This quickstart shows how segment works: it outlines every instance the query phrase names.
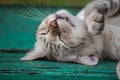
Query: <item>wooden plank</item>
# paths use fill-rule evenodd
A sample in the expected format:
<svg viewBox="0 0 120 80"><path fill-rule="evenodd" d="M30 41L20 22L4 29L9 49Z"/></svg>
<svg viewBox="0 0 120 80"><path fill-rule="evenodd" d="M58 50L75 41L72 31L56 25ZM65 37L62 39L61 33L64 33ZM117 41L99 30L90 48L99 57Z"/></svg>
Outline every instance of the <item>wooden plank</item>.
<svg viewBox="0 0 120 80"><path fill-rule="evenodd" d="M35 37L36 31L39 25L43 19L44 17L39 14L38 16L34 15L34 12L33 14L26 8L21 6L10 6L12 7L8 6L10 7L0 7L0 50L10 50L10 49L14 50L21 49L19 50L24 50L33 48L35 40L36 40ZM49 8L38 7L39 11L43 10L45 15L46 15L48 14L44 11L47 10L47 12ZM80 10L76 10L71 8L72 9L68 9L74 14L75 14ZM60 7L56 8L52 7L51 10L51 14L55 9L55 11L60 9L58 8ZM30 18L25 18L21 16L29 17ZM34 11L32 9L33 13ZM31 14L32 14L32 16L30 15Z"/></svg>
<svg viewBox="0 0 120 80"><path fill-rule="evenodd" d="M45 6L43 5L50 6L84 6L89 2L92 0L0 0L0 5L23 5L23 3L30 5L35 4L36 5L42 5ZM32 1L32 4L31 3Z"/></svg>
<svg viewBox="0 0 120 80"><path fill-rule="evenodd" d="M52 62L44 60L42 60L23 62L19 60L25 54L21 53L3 53L1 51L0 56L0 80L32 80L64 80L79 80L77 79L84 80L117 80L117 78L115 68L116 66L116 62L111 62L109 61L105 62L101 62L96 66L87 66L79 64L73 63L68 63Z"/></svg>

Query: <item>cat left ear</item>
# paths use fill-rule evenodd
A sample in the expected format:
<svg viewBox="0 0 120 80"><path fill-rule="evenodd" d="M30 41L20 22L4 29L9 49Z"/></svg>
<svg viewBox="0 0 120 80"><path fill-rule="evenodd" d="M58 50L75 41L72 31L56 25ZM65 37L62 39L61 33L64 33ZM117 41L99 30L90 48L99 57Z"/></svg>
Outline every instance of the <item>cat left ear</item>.
<svg viewBox="0 0 120 80"><path fill-rule="evenodd" d="M91 66L93 66L97 64L98 64L99 60L98 56L95 54L92 55L79 57L77 61L75 62L79 63Z"/></svg>

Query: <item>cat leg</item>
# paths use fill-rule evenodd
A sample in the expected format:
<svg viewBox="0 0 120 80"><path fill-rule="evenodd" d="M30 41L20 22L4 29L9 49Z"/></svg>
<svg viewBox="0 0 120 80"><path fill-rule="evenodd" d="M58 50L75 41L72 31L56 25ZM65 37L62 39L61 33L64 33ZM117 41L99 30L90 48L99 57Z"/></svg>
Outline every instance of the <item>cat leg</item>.
<svg viewBox="0 0 120 80"><path fill-rule="evenodd" d="M96 35L100 34L103 30L104 29L105 21L104 21L106 17L109 17L117 14L118 12L119 14L120 8L120 0L96 0L92 2L86 6L84 15L85 21L87 25L88 29L88 32L93 35Z"/></svg>
<svg viewBox="0 0 120 80"><path fill-rule="evenodd" d="M92 11L90 14L89 13L85 19L88 29L88 32L92 35L97 35L101 33L101 32L104 28L104 16L98 12L96 11Z"/></svg>
<svg viewBox="0 0 120 80"><path fill-rule="evenodd" d="M120 60L117 65L117 69L116 67L118 79L120 80Z"/></svg>

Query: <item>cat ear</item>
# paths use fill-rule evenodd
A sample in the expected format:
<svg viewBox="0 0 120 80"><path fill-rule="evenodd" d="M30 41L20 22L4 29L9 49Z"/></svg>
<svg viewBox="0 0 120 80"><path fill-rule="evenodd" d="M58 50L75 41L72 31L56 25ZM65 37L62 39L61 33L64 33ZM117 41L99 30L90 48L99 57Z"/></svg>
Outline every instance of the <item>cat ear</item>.
<svg viewBox="0 0 120 80"><path fill-rule="evenodd" d="M78 61L76 62L79 63L87 65L92 66L93 66L97 64L98 64L99 59L97 55L95 53L94 55L86 56L79 57Z"/></svg>
<svg viewBox="0 0 120 80"><path fill-rule="evenodd" d="M28 52L26 56L23 57L19 60L24 61L28 61L38 59L43 59L44 58L44 54L42 52L41 54L36 52L33 50L29 52Z"/></svg>

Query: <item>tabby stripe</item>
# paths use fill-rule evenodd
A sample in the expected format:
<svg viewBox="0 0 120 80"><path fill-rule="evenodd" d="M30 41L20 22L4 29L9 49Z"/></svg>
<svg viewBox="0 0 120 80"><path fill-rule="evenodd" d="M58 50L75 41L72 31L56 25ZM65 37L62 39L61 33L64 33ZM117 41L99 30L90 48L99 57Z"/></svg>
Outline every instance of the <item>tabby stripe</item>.
<svg viewBox="0 0 120 80"><path fill-rule="evenodd" d="M53 46L56 53L57 53L57 49L55 43Z"/></svg>
<svg viewBox="0 0 120 80"><path fill-rule="evenodd" d="M59 49L60 49L60 44L56 47Z"/></svg>
<svg viewBox="0 0 120 80"><path fill-rule="evenodd" d="M112 11L113 7L113 0L112 0L108 0L108 3L110 1L110 5L112 6L110 8Z"/></svg>
<svg viewBox="0 0 120 80"><path fill-rule="evenodd" d="M46 38L44 38L44 43L46 43Z"/></svg>
<svg viewBox="0 0 120 80"><path fill-rule="evenodd" d="M64 40L61 39L61 36L59 36L59 40L65 44L65 45L69 47L64 41Z"/></svg>

